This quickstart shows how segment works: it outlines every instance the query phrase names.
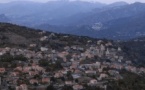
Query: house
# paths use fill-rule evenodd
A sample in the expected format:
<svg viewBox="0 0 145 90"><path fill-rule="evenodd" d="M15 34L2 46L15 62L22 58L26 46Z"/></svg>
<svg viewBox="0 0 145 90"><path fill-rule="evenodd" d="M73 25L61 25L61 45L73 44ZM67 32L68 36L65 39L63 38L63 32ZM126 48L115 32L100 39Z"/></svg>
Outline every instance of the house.
<svg viewBox="0 0 145 90"><path fill-rule="evenodd" d="M49 36L49 38L50 38L57 36L53 33L52 32Z"/></svg>
<svg viewBox="0 0 145 90"><path fill-rule="evenodd" d="M117 71L113 70L109 70L108 73L113 76L118 75L120 73Z"/></svg>
<svg viewBox="0 0 145 90"><path fill-rule="evenodd" d="M75 68L77 68L79 64L79 62L77 61L73 61L71 67L70 65L70 69Z"/></svg>
<svg viewBox="0 0 145 90"><path fill-rule="evenodd" d="M23 69L23 68L19 66L20 67L16 67L14 70L22 71Z"/></svg>
<svg viewBox="0 0 145 90"><path fill-rule="evenodd" d="M91 80L90 81L88 84L88 85L92 85L90 86L95 85L97 84L97 80L95 79L93 79Z"/></svg>
<svg viewBox="0 0 145 90"><path fill-rule="evenodd" d="M22 90L28 90L28 86L26 84L22 84L19 86L21 89Z"/></svg>
<svg viewBox="0 0 145 90"><path fill-rule="evenodd" d="M6 52L0 52L0 56L1 56Z"/></svg>
<svg viewBox="0 0 145 90"><path fill-rule="evenodd" d="M119 60L123 60L124 57L123 56L119 56Z"/></svg>
<svg viewBox="0 0 145 90"><path fill-rule="evenodd" d="M136 67L132 67L131 69L131 73L132 72L136 73L137 72L137 68Z"/></svg>
<svg viewBox="0 0 145 90"><path fill-rule="evenodd" d="M24 67L23 70L23 72L28 72L33 68L29 67Z"/></svg>
<svg viewBox="0 0 145 90"><path fill-rule="evenodd" d="M13 72L12 71L11 76L15 77L19 75L21 73L17 72Z"/></svg>
<svg viewBox="0 0 145 90"><path fill-rule="evenodd" d="M44 72L46 70L44 68L37 65L33 63L32 68L33 69L36 71L40 71L39 72L41 71Z"/></svg>
<svg viewBox="0 0 145 90"><path fill-rule="evenodd" d="M77 79L81 77L81 75L79 74L72 74L72 77L75 79Z"/></svg>
<svg viewBox="0 0 145 90"><path fill-rule="evenodd" d="M105 51L105 46L102 44L101 43L100 49L101 51Z"/></svg>
<svg viewBox="0 0 145 90"><path fill-rule="evenodd" d="M67 71L69 70L61 70L60 72L63 74L67 74Z"/></svg>
<svg viewBox="0 0 145 90"><path fill-rule="evenodd" d="M88 70L84 72L88 75L96 75L96 71L90 70Z"/></svg>
<svg viewBox="0 0 145 90"><path fill-rule="evenodd" d="M108 56L110 55L110 50L109 52L108 47L105 53L107 57Z"/></svg>
<svg viewBox="0 0 145 90"><path fill-rule="evenodd" d="M77 46L72 46L71 48L75 50L77 49Z"/></svg>
<svg viewBox="0 0 145 90"><path fill-rule="evenodd" d="M4 73L6 71L5 68L0 68L0 73Z"/></svg>
<svg viewBox="0 0 145 90"><path fill-rule="evenodd" d="M106 46L112 46L112 44L113 43L109 42L104 45Z"/></svg>
<svg viewBox="0 0 145 90"><path fill-rule="evenodd" d="M145 74L145 68L141 67L140 70L140 72L144 72Z"/></svg>
<svg viewBox="0 0 145 90"><path fill-rule="evenodd" d="M55 73L54 77L57 78L62 77L64 75L60 72L56 72L58 73Z"/></svg>
<svg viewBox="0 0 145 90"><path fill-rule="evenodd" d="M93 40L88 40L87 43L91 43L92 41Z"/></svg>
<svg viewBox="0 0 145 90"><path fill-rule="evenodd" d="M46 78L42 78L42 83L49 83L50 82L50 78L44 77Z"/></svg>
<svg viewBox="0 0 145 90"><path fill-rule="evenodd" d="M73 84L72 81L65 81L65 84L68 85L72 85Z"/></svg>
<svg viewBox="0 0 145 90"><path fill-rule="evenodd" d="M125 61L126 64L132 64L132 61Z"/></svg>
<svg viewBox="0 0 145 90"><path fill-rule="evenodd" d="M38 80L34 79L32 79L28 82L31 84L36 84L34 83L38 84Z"/></svg>
<svg viewBox="0 0 145 90"><path fill-rule="evenodd" d="M121 47L118 47L118 51L121 52L122 51Z"/></svg>
<svg viewBox="0 0 145 90"><path fill-rule="evenodd" d="M99 68L101 65L101 63L100 62L96 62L95 64L96 65L94 66Z"/></svg>
<svg viewBox="0 0 145 90"><path fill-rule="evenodd" d="M40 38L40 41L44 41L48 39L48 37L46 36L44 36Z"/></svg>
<svg viewBox="0 0 145 90"><path fill-rule="evenodd" d="M67 62L66 63L62 63L60 64L64 67L68 67L71 66L72 62Z"/></svg>
<svg viewBox="0 0 145 90"><path fill-rule="evenodd" d="M41 47L40 50L43 51L48 51L48 48L45 47Z"/></svg>
<svg viewBox="0 0 145 90"><path fill-rule="evenodd" d="M34 48L32 47L36 47L36 44L30 44L29 47Z"/></svg>
<svg viewBox="0 0 145 90"><path fill-rule="evenodd" d="M15 89L16 90L21 90L20 86L16 86Z"/></svg>
<svg viewBox="0 0 145 90"><path fill-rule="evenodd" d="M104 41L100 40L96 42L98 43L97 44L99 45Z"/></svg>
<svg viewBox="0 0 145 90"><path fill-rule="evenodd" d="M75 69L74 73L81 74L83 72L79 70L80 69Z"/></svg>
<svg viewBox="0 0 145 90"><path fill-rule="evenodd" d="M9 47L5 47L5 48L6 51L10 51L12 49Z"/></svg>
<svg viewBox="0 0 145 90"><path fill-rule="evenodd" d="M46 31L43 31L38 33L41 35L42 35L46 33Z"/></svg>
<svg viewBox="0 0 145 90"><path fill-rule="evenodd" d="M103 68L99 68L98 71L99 73L103 72Z"/></svg>
<svg viewBox="0 0 145 90"><path fill-rule="evenodd" d="M74 85L73 88L75 90L82 90L83 88L83 86L78 84L76 85Z"/></svg>
<svg viewBox="0 0 145 90"><path fill-rule="evenodd" d="M34 71L29 71L29 75L31 76L38 75L38 72Z"/></svg>
<svg viewBox="0 0 145 90"><path fill-rule="evenodd" d="M102 73L102 75L101 73L98 79L98 80L102 80L103 78L107 78L109 76L106 74Z"/></svg>

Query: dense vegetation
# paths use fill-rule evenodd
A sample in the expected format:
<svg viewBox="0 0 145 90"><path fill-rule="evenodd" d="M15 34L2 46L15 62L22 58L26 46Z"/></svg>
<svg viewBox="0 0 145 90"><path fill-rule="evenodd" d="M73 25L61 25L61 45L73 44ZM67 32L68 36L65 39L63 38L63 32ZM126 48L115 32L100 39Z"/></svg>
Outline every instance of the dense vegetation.
<svg viewBox="0 0 145 90"><path fill-rule="evenodd" d="M0 57L0 62L7 62L20 61L27 61L27 58L22 55L19 55L13 56L9 54L5 54L1 56Z"/></svg>
<svg viewBox="0 0 145 90"><path fill-rule="evenodd" d="M126 54L126 57L127 55L129 59L130 57L131 61L132 59L134 63L139 66L145 66L145 38L143 37L141 38L137 38L129 41L123 42L122 41L120 45L122 46L123 50Z"/></svg>
<svg viewBox="0 0 145 90"><path fill-rule="evenodd" d="M130 72L124 71L122 71L121 74L122 74L124 78L120 80L116 81L111 81L110 80L109 85L107 90L145 90L145 84L144 86L145 82L145 78L136 74Z"/></svg>

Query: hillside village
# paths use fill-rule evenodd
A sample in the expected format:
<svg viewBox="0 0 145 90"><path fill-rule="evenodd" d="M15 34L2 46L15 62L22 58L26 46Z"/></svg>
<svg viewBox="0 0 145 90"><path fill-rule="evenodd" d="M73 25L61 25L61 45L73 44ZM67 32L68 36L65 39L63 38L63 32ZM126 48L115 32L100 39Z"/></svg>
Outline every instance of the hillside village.
<svg viewBox="0 0 145 90"><path fill-rule="evenodd" d="M40 43L30 43L27 48L13 47L1 47L0 50L0 90L109 90L109 82L114 81L120 80L124 78L120 73L123 71L130 72L139 75L141 75L145 73L145 68L143 67L136 67L132 62L132 60L130 60L124 55L125 53L123 52L121 47L114 45L114 43L110 41L105 41L100 39L96 39L95 44L93 40L89 39L83 44L69 44L59 48L54 48L48 47L48 43L44 43L47 42L51 42L49 41L57 42L55 38L56 34L51 32L48 36L47 32L43 31L39 31L38 33L40 37L39 36L38 41ZM64 35L63 38L64 39L70 38L72 36ZM64 42L60 39L60 42ZM92 86L95 89L91 89ZM73 40L76 41L78 40Z"/></svg>

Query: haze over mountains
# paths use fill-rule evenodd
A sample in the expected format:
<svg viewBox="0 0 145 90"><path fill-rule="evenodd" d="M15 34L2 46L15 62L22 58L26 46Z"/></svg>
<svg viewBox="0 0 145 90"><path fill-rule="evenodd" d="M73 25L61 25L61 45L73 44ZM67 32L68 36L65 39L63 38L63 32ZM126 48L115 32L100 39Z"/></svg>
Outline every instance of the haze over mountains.
<svg viewBox="0 0 145 90"><path fill-rule="evenodd" d="M129 4L125 2L118 2L111 4L106 4L100 3L98 2L94 3L79 1L75 1L71 2L67 1L63 0L65 1L53 1L46 3L26 2L14 2L2 4L0 4L0 13L2 16L0 17L0 21L3 22L8 22L15 23L21 25L37 28L50 31L62 33L73 34L77 35L88 36L98 38L121 39L125 40L142 36L145 36L145 24L144 26L145 20L145 4L137 2L132 4Z"/></svg>
<svg viewBox="0 0 145 90"><path fill-rule="evenodd" d="M58 23L56 20L60 22L62 22L58 20L61 19L62 19L73 15L79 13L83 12L88 12L95 8L102 7L106 4L97 3L93 3L78 1L71 2L67 1L53 1L46 3L37 3L25 1L23 1L18 2L14 2L2 4L0 6L0 11L1 13L6 15L12 19L12 21L13 21L19 24L23 24L27 23L29 26L29 24L34 25L38 23L44 23L48 22L50 24L54 24ZM37 20L37 23L33 23L36 22Z"/></svg>

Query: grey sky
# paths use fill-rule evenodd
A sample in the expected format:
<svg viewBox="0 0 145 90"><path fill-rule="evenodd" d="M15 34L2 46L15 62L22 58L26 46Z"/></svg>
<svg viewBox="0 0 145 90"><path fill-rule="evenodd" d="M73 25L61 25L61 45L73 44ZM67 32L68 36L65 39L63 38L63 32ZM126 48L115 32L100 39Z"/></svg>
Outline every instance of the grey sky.
<svg viewBox="0 0 145 90"><path fill-rule="evenodd" d="M84 1L95 1L105 3L111 3L120 1L124 1L129 3L138 2L144 2L145 4L145 0L81 0ZM15 1L29 1L42 2L55 1L57 0L0 0L0 3L8 2ZM75 0L70 0L73 1Z"/></svg>

